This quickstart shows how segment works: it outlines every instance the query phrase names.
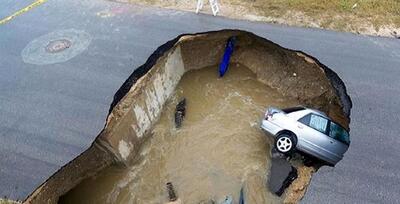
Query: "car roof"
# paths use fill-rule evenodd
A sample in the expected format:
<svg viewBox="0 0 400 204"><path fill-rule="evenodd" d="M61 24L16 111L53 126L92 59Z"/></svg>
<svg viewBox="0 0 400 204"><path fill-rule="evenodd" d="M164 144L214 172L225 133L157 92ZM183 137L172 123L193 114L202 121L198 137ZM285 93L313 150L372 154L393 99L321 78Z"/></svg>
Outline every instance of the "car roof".
<svg viewBox="0 0 400 204"><path fill-rule="evenodd" d="M324 117L331 119L323 112L315 109L306 108L306 110L308 110L312 113L323 116Z"/></svg>
<svg viewBox="0 0 400 204"><path fill-rule="evenodd" d="M290 110L287 112L283 111L289 116L291 116L298 119L306 115L312 113L321 116L330 120L331 120L324 112L314 109L309 108L302 106L294 106L296 107L286 108L283 110Z"/></svg>

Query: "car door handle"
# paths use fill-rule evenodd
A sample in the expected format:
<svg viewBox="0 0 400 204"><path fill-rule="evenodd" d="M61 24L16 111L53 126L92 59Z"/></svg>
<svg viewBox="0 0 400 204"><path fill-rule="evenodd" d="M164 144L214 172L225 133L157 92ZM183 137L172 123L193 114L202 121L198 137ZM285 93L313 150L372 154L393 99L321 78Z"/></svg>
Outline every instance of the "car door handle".
<svg viewBox="0 0 400 204"><path fill-rule="evenodd" d="M333 144L335 142L331 140L330 139L330 143Z"/></svg>

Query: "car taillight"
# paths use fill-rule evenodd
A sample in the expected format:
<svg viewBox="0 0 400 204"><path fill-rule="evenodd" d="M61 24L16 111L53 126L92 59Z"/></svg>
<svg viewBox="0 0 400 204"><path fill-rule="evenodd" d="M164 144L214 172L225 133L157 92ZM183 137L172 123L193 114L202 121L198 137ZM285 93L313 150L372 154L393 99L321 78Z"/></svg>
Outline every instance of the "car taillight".
<svg viewBox="0 0 400 204"><path fill-rule="evenodd" d="M274 114L279 112L279 110L274 108L269 108L265 115L265 119L268 120L272 118Z"/></svg>
<svg viewBox="0 0 400 204"><path fill-rule="evenodd" d="M265 119L268 120L271 118L272 118L273 115L274 114L269 111L267 111L267 113L265 115Z"/></svg>

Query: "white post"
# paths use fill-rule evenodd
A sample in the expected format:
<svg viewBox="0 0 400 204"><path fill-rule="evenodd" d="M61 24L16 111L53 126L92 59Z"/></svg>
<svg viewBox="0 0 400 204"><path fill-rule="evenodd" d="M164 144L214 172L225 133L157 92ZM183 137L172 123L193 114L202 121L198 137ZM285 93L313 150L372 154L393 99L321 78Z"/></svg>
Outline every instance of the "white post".
<svg viewBox="0 0 400 204"><path fill-rule="evenodd" d="M212 10L213 15L216 16L219 11L219 7L218 2L217 0L209 0L210 5Z"/></svg>
<svg viewBox="0 0 400 204"><path fill-rule="evenodd" d="M196 13L197 13L202 9L203 5L203 0L198 0L197 3L196 9Z"/></svg>
<svg viewBox="0 0 400 204"><path fill-rule="evenodd" d="M209 0L209 2L213 15L216 16L220 9L218 3L218 1L216 0ZM196 13L200 13L199 12L202 8L204 4L203 1L204 0L198 0L197 3L196 9Z"/></svg>

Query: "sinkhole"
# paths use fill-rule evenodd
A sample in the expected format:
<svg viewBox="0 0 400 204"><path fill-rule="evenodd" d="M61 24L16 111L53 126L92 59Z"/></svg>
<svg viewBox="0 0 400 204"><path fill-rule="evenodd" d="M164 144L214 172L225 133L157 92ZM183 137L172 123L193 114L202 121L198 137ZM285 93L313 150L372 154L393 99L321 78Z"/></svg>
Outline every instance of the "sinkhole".
<svg viewBox="0 0 400 204"><path fill-rule="evenodd" d="M267 106L284 107L301 105L320 110L349 131L351 101L344 84L337 74L314 58L302 52L284 48L268 40L246 31L234 30L222 30L195 34L183 34L159 47L148 59L145 64L135 69L116 93L112 102L105 126L90 148L59 170L33 192L24 202L31 203L164 203L177 199L185 203L218 203L232 201L236 204L241 198L247 203L296 203L303 197L313 174L320 165L303 155L296 155L291 158L279 158L274 151L272 137L262 131L259 127ZM231 57L228 72L222 77L218 77L218 66L223 56L226 43L231 36L236 38L235 48ZM176 110L184 99L184 119L176 126Z"/></svg>

